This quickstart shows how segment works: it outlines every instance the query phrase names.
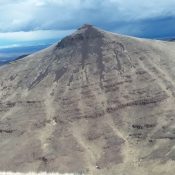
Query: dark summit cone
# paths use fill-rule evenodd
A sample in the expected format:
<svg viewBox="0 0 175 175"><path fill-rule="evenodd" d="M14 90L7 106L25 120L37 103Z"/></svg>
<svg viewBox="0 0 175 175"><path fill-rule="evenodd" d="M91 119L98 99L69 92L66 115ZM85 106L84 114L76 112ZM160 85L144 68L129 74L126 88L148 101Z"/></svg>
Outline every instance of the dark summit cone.
<svg viewBox="0 0 175 175"><path fill-rule="evenodd" d="M75 44L76 46L77 42L79 42L84 41L85 43L85 41L95 39L104 37L103 36L102 30L101 32L100 30L96 28L91 25L88 25L86 24L84 25L71 35L66 37L60 42L58 43L57 47L62 48L64 48L66 45L67 47Z"/></svg>

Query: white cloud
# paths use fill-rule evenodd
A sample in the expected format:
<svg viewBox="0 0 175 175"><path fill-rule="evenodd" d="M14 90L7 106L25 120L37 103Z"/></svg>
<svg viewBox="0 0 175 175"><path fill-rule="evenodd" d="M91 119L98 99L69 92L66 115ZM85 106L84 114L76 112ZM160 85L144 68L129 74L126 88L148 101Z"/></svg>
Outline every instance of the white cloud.
<svg viewBox="0 0 175 175"><path fill-rule="evenodd" d="M105 28L109 30L132 35L141 35L145 28L139 21L152 19L157 18L161 18L171 16L175 17L175 13L174 9L175 5L175 0L150 0L146 1L140 0L0 0L0 45L4 40L8 46L8 43L5 41L17 41L21 42L26 41L32 41L48 39L55 38L61 38L70 33L81 25L85 23L90 23L99 27ZM174 28L171 26L172 30Z"/></svg>
<svg viewBox="0 0 175 175"><path fill-rule="evenodd" d="M5 40L18 41L22 42L20 41L30 41L45 40L50 39L61 38L73 32L73 30L64 30L60 31L54 30L48 30L42 31L44 30L39 30L37 31L21 32L14 32L0 33L0 40Z"/></svg>
<svg viewBox="0 0 175 175"><path fill-rule="evenodd" d="M108 22L129 21L134 20L138 20L150 18L171 15L175 15L174 6L175 8L175 0L151 0L147 1L137 0L24 0L5 0L0 0L0 32L17 31L23 30L26 31L43 29L46 30L56 30L63 29L67 28L72 29L76 27L81 24L88 22L93 23Z"/></svg>

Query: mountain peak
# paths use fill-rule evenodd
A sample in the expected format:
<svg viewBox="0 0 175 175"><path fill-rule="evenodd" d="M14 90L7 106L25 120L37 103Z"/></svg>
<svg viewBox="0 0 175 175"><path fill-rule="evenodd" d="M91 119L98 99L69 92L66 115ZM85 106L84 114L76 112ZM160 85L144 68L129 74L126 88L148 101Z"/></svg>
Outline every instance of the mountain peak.
<svg viewBox="0 0 175 175"><path fill-rule="evenodd" d="M95 28L94 27L94 26L90 24L85 24L81 26L78 30L85 29Z"/></svg>
<svg viewBox="0 0 175 175"><path fill-rule="evenodd" d="M102 31L94 26L90 24L84 24L84 25L77 29L78 30L71 35L81 34L86 35L93 34L94 37L95 33L97 35L98 34L99 36L99 33L102 34Z"/></svg>
<svg viewBox="0 0 175 175"><path fill-rule="evenodd" d="M75 44L82 41L93 40L93 39L102 38L104 36L101 30L100 30L92 25L88 24L84 24L82 27L78 28L75 32L68 36L64 38L58 43L57 47L61 47L62 48L66 46L74 45Z"/></svg>

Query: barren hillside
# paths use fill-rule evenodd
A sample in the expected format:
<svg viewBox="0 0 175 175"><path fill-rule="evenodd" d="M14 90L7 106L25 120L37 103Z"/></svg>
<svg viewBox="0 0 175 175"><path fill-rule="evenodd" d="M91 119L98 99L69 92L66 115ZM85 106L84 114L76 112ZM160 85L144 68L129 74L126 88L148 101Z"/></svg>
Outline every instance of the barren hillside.
<svg viewBox="0 0 175 175"><path fill-rule="evenodd" d="M49 48L7 65L0 66L0 171L17 171L21 172L38 171L53 171L61 173L80 173L98 175L174 175L175 169L175 59L175 43L152 40L147 40L118 35L100 30L90 25L85 25L72 34L57 44Z"/></svg>

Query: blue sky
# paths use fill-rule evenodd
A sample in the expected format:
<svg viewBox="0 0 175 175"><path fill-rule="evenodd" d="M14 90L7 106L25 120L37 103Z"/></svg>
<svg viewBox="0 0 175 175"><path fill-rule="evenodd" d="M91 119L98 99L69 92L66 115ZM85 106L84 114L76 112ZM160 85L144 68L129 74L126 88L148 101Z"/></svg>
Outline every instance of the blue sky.
<svg viewBox="0 0 175 175"><path fill-rule="evenodd" d="M85 23L89 23L101 28L114 32L134 36L150 38L158 38L175 37L175 0L104 0L0 0L0 48L14 46L23 45L24 43L35 44L42 44L58 40L69 34Z"/></svg>

